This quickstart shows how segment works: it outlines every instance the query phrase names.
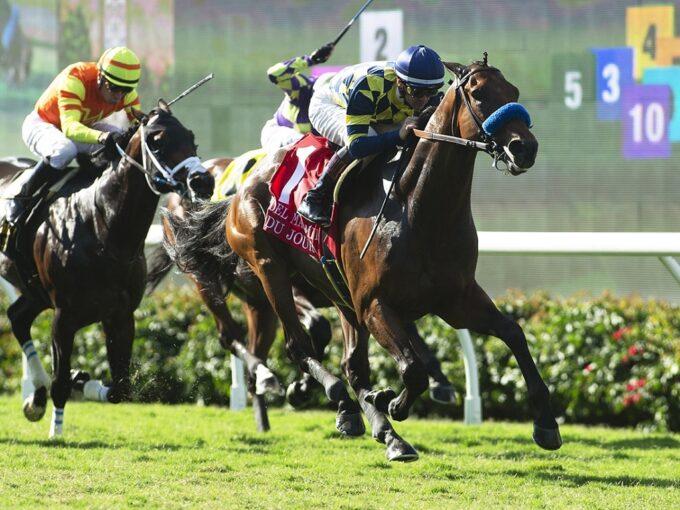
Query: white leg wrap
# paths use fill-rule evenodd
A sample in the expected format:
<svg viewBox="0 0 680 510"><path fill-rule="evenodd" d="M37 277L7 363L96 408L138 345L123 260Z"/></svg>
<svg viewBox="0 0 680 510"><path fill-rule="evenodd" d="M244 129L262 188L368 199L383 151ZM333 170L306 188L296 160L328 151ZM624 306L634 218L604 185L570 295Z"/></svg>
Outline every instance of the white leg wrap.
<svg viewBox="0 0 680 510"><path fill-rule="evenodd" d="M64 409L54 407L53 411L50 430L49 435L50 438L63 436Z"/></svg>
<svg viewBox="0 0 680 510"><path fill-rule="evenodd" d="M107 398L109 390L109 387L104 386L101 381L97 380L89 380L84 385L83 392L85 400L107 402Z"/></svg>
<svg viewBox="0 0 680 510"><path fill-rule="evenodd" d="M29 371L31 376L31 380L35 389L42 387L50 388L51 381L42 364L32 341L28 341L23 346L23 350L26 357Z"/></svg>
<svg viewBox="0 0 680 510"><path fill-rule="evenodd" d="M255 373L256 377L256 395L262 395L268 392L277 393L281 391L281 388L278 380L271 370L263 364L259 364L256 369Z"/></svg>

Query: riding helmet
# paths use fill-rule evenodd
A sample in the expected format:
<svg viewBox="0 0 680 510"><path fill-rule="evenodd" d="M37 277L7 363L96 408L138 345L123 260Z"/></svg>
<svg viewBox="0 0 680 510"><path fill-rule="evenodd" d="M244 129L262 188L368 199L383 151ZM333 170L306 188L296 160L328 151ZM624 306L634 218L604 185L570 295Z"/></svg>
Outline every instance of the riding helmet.
<svg viewBox="0 0 680 510"><path fill-rule="evenodd" d="M103 53L98 62L98 68L107 81L117 86L135 88L139 81L141 74L141 66L140 61L136 54L128 48L120 46L108 49Z"/></svg>
<svg viewBox="0 0 680 510"><path fill-rule="evenodd" d="M397 59L395 68L397 76L408 85L417 88L430 88L441 87L444 83L445 69L438 54L433 50L423 45L419 45L409 47L400 53Z"/></svg>

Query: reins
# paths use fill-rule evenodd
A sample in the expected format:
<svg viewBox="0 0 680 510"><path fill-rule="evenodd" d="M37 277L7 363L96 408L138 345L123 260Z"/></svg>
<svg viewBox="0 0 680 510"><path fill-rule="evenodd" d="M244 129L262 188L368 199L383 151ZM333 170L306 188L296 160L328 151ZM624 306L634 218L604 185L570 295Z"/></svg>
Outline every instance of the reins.
<svg viewBox="0 0 680 510"><path fill-rule="evenodd" d="M189 156L170 169L165 163L161 163L146 142L145 127L142 123L140 127L140 131L142 155L142 165L129 155L116 143L116 149L122 159L145 174L146 179L151 191L157 195L163 194L157 190L153 182L155 175L153 169L155 168L162 176L166 184L174 188L178 188L179 184L175 178L176 173L183 167L187 167L189 174L196 172L206 172L207 170L202 165L200 158L197 156Z"/></svg>

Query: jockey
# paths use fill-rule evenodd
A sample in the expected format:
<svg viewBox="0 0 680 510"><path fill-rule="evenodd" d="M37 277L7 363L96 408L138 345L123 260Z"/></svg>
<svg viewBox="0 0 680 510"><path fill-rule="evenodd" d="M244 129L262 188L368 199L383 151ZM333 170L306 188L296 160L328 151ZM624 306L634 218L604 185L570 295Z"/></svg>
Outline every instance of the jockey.
<svg viewBox="0 0 680 510"><path fill-rule="evenodd" d="M311 66L325 62L329 59L334 48L333 44L329 43L316 50L312 54L293 58L274 65L266 71L271 82L284 91L285 95L273 118L266 122L261 132L261 146L269 152L290 144L300 139L303 135L311 130L308 114L309 104L316 79L304 74Z"/></svg>
<svg viewBox="0 0 680 510"><path fill-rule="evenodd" d="M22 128L22 137L29 149L41 159L36 166L24 172L21 188L16 197L8 202L6 219L13 226L25 210L36 191L46 183L53 183L64 175L62 171L79 153L90 153L103 144L105 153L111 160L118 155L115 147L122 128L100 121L114 112L125 110L129 121L136 120L135 113L141 110L140 101L136 89L142 72L139 58L127 47L115 47L106 50L97 62L80 62L70 65L60 72L38 100L33 111L25 118Z"/></svg>
<svg viewBox="0 0 680 510"><path fill-rule="evenodd" d="M400 53L396 62L370 62L348 67L337 73L324 84L317 82L310 105L309 115L313 128L332 143L342 148L330 159L315 187L308 192L298 208L298 213L309 221L325 226L329 226L334 186L343 171L353 160L380 153L401 144L416 125L418 113L430 105L437 105L442 99L438 92L444 83L445 68L438 54L433 50L422 45L410 47Z"/></svg>

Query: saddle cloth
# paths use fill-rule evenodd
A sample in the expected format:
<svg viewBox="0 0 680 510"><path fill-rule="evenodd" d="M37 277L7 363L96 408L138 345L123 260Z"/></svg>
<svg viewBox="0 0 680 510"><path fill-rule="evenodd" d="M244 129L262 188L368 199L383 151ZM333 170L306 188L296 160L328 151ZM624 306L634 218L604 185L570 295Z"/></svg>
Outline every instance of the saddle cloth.
<svg viewBox="0 0 680 510"><path fill-rule="evenodd" d="M331 219L331 225L325 233L320 226L307 221L297 214L297 208L307 192L315 185L321 175L326 164L334 152L329 146L325 138L311 134L306 134L288 150L279 167L275 172L270 182L271 202L266 212L264 230L275 237L303 252L320 260L324 255L324 244L336 260L338 256L338 229L336 219L336 209L334 204Z"/></svg>

